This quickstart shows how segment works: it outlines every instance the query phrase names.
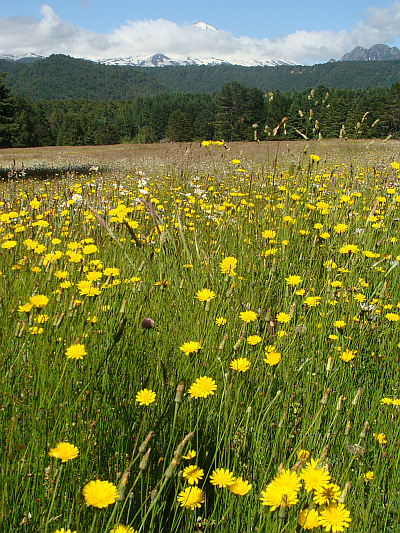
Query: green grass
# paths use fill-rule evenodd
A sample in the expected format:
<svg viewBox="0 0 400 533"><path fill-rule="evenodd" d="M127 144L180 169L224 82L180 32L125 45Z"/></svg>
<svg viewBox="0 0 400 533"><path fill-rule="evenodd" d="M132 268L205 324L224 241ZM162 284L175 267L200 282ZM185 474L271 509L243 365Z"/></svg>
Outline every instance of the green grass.
<svg viewBox="0 0 400 533"><path fill-rule="evenodd" d="M303 470L297 453L304 449L329 472L332 482L348 490L341 496L351 516L350 532L398 531L399 406L381 404L382 398L399 399L399 321L400 293L398 281L400 184L390 161L365 160L356 166L338 153L316 163L305 153L290 166L278 158L275 164L256 165L243 153L240 165L231 165L229 153L211 145L212 159L207 173L182 166L157 166L145 177L134 174L116 180L111 173L2 183L0 224L1 380L1 467L0 523L3 530L52 532L59 530L107 532L120 523L142 532L251 532L296 532L298 512L313 505L313 493L300 488L297 504L285 506L284 498L275 511L260 503L260 495L282 469ZM198 486L204 491L204 504L192 511L177 504L177 495L188 486L181 473L188 464L197 464L205 473ZM96 478L119 486L119 500L102 509L86 506L81 489ZM253 485L247 495L239 496L209 483L212 472L223 467ZM206 398L191 398L188 388L202 375L216 380L216 392ZM48 452L63 440L79 447L79 456L62 464ZM83 295L78 285L91 272L103 273L106 268L120 269L91 283L99 295ZM48 296L48 305L25 312L20 308L35 294ZM135 400L137 392L146 388L156 392L156 401L142 407ZM75 343L84 345L87 353L79 360L66 358L66 349ZM246 358L251 364L247 372L235 372L229 365L236 358ZM237 258L235 272L221 273L223 257ZM265 364L267 346L282 356L277 365ZM215 292L215 298L201 303L195 294L205 287ZM193 340L202 348L188 356L179 347ZM246 324L239 316L245 310L255 311L257 319ZM297 274L303 280L296 286L288 285L285 278ZM252 346L245 341L249 335L260 335L261 343ZM142 329L143 318L152 318L155 328ZM347 362L339 357L348 349L356 356ZM288 323L277 322L278 312L290 315ZM192 449L197 456L190 461L180 457ZM94 243L98 250L85 255L85 245ZM316 307L305 304L311 296L320 298ZM58 250L63 254L55 261L46 255ZM334 230L338 223L348 226L342 234ZM277 233L270 239L261 235L266 229ZM373 435L384 434L386 442L380 444ZM364 310L355 295L365 295ZM215 324L218 316L227 319L224 325ZM151 431L148 447L140 445ZM346 324L339 330L333 323L340 320ZM69 273L65 280L57 276L60 271ZM39 324L39 314L49 318Z"/></svg>

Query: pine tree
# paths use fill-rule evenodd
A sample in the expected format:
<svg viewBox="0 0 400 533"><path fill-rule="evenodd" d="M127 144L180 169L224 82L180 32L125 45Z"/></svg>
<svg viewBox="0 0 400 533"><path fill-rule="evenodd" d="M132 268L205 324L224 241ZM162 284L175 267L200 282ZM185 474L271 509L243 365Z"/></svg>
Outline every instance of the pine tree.
<svg viewBox="0 0 400 533"><path fill-rule="evenodd" d="M192 129L186 114L179 110L175 110L170 114L166 131L166 136L172 141L180 142L184 142L191 141L193 137Z"/></svg>
<svg viewBox="0 0 400 533"><path fill-rule="evenodd" d="M17 125L15 121L15 101L9 89L5 85L3 81L5 75L1 73L0 78L0 147L8 147L12 146L13 138L17 131Z"/></svg>

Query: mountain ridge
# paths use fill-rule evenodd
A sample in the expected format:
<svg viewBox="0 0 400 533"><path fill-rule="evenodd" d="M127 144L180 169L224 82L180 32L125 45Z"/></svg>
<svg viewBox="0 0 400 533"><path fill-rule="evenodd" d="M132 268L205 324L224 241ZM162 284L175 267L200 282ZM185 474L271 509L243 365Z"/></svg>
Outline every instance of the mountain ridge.
<svg viewBox="0 0 400 533"><path fill-rule="evenodd" d="M232 61L213 57L209 58L195 58L188 56L184 59L171 58L161 53L148 56L136 56L102 59L98 59L96 62L101 64L146 67L184 66L205 66L226 65L251 66L267 66L296 65L296 63L281 59L251 60L236 58Z"/></svg>
<svg viewBox="0 0 400 533"><path fill-rule="evenodd" d="M390 47L384 44L374 44L371 48L367 49L360 46L355 47L353 50L345 54L339 61L375 61L398 60L400 59L400 50L396 46Z"/></svg>
<svg viewBox="0 0 400 533"><path fill-rule="evenodd" d="M85 58L74 58L77 59L83 59L95 63L107 65L122 66L145 67L185 66L197 66L233 65L253 67L254 66L277 66L288 65L295 66L296 63L282 59L249 60L241 58L237 58L231 62L225 59L212 57L206 58L196 58L188 56L183 59L172 58L162 53L159 53L146 56L138 56L116 57L93 60ZM31 53L16 55L6 53L0 55L0 59L9 61L26 62L32 62L45 59L52 56L43 56ZM55 56L60 54L51 54Z"/></svg>

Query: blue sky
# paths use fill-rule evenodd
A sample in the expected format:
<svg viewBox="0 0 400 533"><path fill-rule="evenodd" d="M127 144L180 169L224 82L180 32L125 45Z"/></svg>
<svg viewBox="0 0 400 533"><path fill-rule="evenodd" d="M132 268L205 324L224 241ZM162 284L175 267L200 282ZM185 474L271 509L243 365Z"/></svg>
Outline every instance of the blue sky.
<svg viewBox="0 0 400 533"><path fill-rule="evenodd" d="M157 0L117 0L111 1L79 0L49 0L47 4L29 0L14 0L2 3L0 10L0 53L20 54L30 52L46 55L53 53L65 53L78 57L100 58L145 55L161 52L172 57L216 57L226 59L234 57L253 59L279 58L307 64L327 61L332 57L337 59L357 45L368 47L378 43L400 45L400 1L322 0L316 3L287 0L282 2L254 0L250 3L243 0L191 2L187 0L169 2ZM193 22L203 21L219 30L203 30L193 27Z"/></svg>

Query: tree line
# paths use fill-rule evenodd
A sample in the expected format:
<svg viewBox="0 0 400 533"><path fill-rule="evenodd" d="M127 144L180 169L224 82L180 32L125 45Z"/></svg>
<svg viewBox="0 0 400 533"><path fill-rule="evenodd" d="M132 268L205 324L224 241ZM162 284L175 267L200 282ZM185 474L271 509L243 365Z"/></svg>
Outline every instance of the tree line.
<svg viewBox="0 0 400 533"><path fill-rule="evenodd" d="M362 89L357 90L320 87L313 89L287 92L275 91L264 92L256 88L248 88L237 82L226 83L219 92L211 94L193 94L165 93L129 100L98 102L85 99L75 100L42 100L34 101L13 95L0 76L0 147L22 147L52 145L98 145L124 143L148 143L166 141L182 142L221 139L225 141L252 141L285 138L289 140L299 139L347 137L352 138L384 138L391 134L394 138L400 138L400 82L390 88Z"/></svg>

